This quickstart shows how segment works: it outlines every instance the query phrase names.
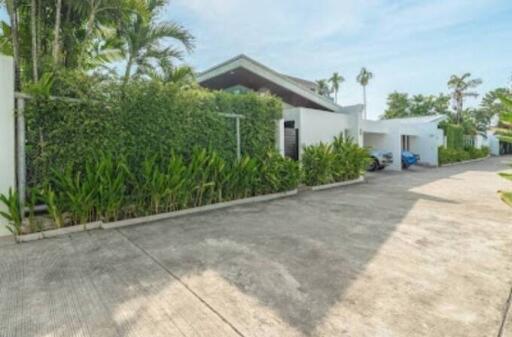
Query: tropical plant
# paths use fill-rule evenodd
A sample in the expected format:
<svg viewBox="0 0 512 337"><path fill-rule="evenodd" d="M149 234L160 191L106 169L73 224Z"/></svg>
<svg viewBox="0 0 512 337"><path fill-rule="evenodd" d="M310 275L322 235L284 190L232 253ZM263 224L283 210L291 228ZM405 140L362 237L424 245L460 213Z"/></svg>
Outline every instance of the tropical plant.
<svg viewBox="0 0 512 337"><path fill-rule="evenodd" d="M317 145L311 145L304 148L302 155L302 166L304 174L304 183L309 186L328 184L333 182L334 180L333 164L335 159L331 144L326 144L321 142Z"/></svg>
<svg viewBox="0 0 512 337"><path fill-rule="evenodd" d="M0 201L5 207L6 211L0 211L0 216L4 218L8 223L7 228L12 234L17 235L21 235L23 230L22 225L22 215L19 203L19 196L18 192L9 187L8 195L0 194Z"/></svg>
<svg viewBox="0 0 512 337"><path fill-rule="evenodd" d="M316 83L316 92L320 95L325 97L329 97L330 93L330 89L327 80L321 79L323 80L317 80Z"/></svg>
<svg viewBox="0 0 512 337"><path fill-rule="evenodd" d="M472 79L470 73L466 73L461 76L453 75L450 78L448 82L448 87L452 90L452 94L451 94L454 105L454 109L456 112L456 116L455 121L460 124L463 120L464 102L466 98L471 97L478 97L478 93L470 90L477 88L482 83L482 79Z"/></svg>
<svg viewBox="0 0 512 337"><path fill-rule="evenodd" d="M433 95L426 96L422 95L415 95L411 97L406 93L393 92L389 95L387 102L388 106L382 118L383 119L403 118L442 114L445 115L450 115L449 105L450 97L443 94L437 96Z"/></svg>
<svg viewBox="0 0 512 337"><path fill-rule="evenodd" d="M136 73L139 75L148 73L148 69L152 69L155 61L166 60L170 62L175 59L183 59L183 53L179 48L173 47L162 47L161 42L165 39L173 39L183 45L187 51L192 51L194 44L192 35L184 28L176 23L168 22L162 22L156 23L156 17L160 9L165 5L166 1L162 0L144 0L145 13L134 13L127 18L121 25L120 30L120 37L124 42L124 53L126 56L126 67L123 81L126 83L132 74L133 66L137 67Z"/></svg>
<svg viewBox="0 0 512 337"><path fill-rule="evenodd" d="M366 88L368 85L370 80L373 79L374 75L373 73L369 71L364 67L363 67L360 72L357 76L356 79L358 83L362 85L363 91L364 112L364 114L363 119L367 119L367 97Z"/></svg>
<svg viewBox="0 0 512 337"><path fill-rule="evenodd" d="M334 159L333 176L335 181L343 181L356 179L364 174L370 164L370 155L368 149L358 146L351 138L341 135L333 139L332 148L335 157Z"/></svg>
<svg viewBox="0 0 512 337"><path fill-rule="evenodd" d="M345 81L345 78L338 73L336 72L330 77L329 81L331 85L331 90L334 94L335 103L338 103L338 92L339 94L341 84Z"/></svg>

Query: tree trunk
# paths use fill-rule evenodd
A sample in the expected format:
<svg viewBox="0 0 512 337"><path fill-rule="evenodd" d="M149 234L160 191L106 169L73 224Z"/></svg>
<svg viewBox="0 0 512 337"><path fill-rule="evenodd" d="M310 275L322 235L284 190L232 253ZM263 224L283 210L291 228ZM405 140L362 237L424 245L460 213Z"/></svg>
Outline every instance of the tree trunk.
<svg viewBox="0 0 512 337"><path fill-rule="evenodd" d="M364 112L363 119L366 120L367 118L367 99L366 90L366 86L363 85L363 94L364 108Z"/></svg>
<svg viewBox="0 0 512 337"><path fill-rule="evenodd" d="M32 53L32 63L33 81L36 82L38 81L38 56L37 33L37 0L31 0L31 37L32 47L31 45Z"/></svg>
<svg viewBox="0 0 512 337"><path fill-rule="evenodd" d="M52 51L53 57L53 62L55 66L57 65L59 61L60 45L60 34L61 18L62 4L62 0L57 0L56 7L55 19L54 34L54 38Z"/></svg>
<svg viewBox="0 0 512 337"><path fill-rule="evenodd" d="M15 90L19 91L21 87L20 74L20 56L19 39L18 32L19 26L18 28L17 7L17 0L7 0L6 5L9 16L11 23L11 38L12 42L13 54L15 66Z"/></svg>
<svg viewBox="0 0 512 337"><path fill-rule="evenodd" d="M85 39L86 43L90 37L91 36L93 31L97 8L96 4L93 0L93 2L91 6L91 11L88 18L87 23L86 34Z"/></svg>
<svg viewBox="0 0 512 337"><path fill-rule="evenodd" d="M130 56L128 60L124 77L123 84L124 86L127 83L130 77L131 71L131 69L133 65L133 58Z"/></svg>

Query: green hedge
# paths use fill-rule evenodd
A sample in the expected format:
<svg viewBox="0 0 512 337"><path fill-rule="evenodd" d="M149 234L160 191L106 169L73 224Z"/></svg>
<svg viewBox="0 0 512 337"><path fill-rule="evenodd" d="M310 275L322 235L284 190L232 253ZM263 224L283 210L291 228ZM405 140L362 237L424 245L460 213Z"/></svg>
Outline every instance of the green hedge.
<svg viewBox="0 0 512 337"><path fill-rule="evenodd" d="M356 179L362 175L366 170L369 164L369 155L368 150L360 147L350 139L345 139L341 136L336 138L331 144L322 143L305 147L302 156L302 165L304 177L304 183L309 186L314 186Z"/></svg>
<svg viewBox="0 0 512 337"><path fill-rule="evenodd" d="M99 151L125 156L131 169L149 155L163 157L173 152L189 158L193 148L197 147L214 150L224 159L233 160L236 156L235 120L218 115L221 113L234 113L243 115L247 118L241 120L241 148L244 155L259 156L275 146L275 121L282 116L282 104L279 99L254 93L235 95L223 92L213 92L198 88L180 90L170 85L142 81L128 84L123 91L116 85L107 86L99 101L82 101L75 103L59 100L51 100L41 97L29 102L27 109L27 157L28 181L31 186L41 185L52 169L71 165L75 171L83 169L86 161L95 157Z"/></svg>
<svg viewBox="0 0 512 337"><path fill-rule="evenodd" d="M482 158L486 157L490 154L490 150L486 147L482 147L481 149L477 149L473 147L469 147L462 149L458 149L439 147L439 164L441 165L469 160Z"/></svg>
<svg viewBox="0 0 512 337"><path fill-rule="evenodd" d="M464 147L464 128L458 125L452 124L447 124L444 126L444 130L447 138L447 148L451 149L455 149L462 150Z"/></svg>

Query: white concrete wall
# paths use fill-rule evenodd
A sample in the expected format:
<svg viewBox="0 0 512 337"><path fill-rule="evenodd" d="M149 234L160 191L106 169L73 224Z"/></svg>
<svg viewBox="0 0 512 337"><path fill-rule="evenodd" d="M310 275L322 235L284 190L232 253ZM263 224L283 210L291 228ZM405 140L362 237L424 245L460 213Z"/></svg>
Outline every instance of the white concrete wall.
<svg viewBox="0 0 512 337"><path fill-rule="evenodd" d="M443 142L444 133L440 133L437 127L437 123L426 123L416 128L418 135L410 138L411 142L410 147L411 152L415 153L420 155L420 163L425 165L432 166L438 166L438 144Z"/></svg>
<svg viewBox="0 0 512 337"><path fill-rule="evenodd" d="M332 142L334 138L342 134L347 134L357 140L357 130L354 124L354 121L351 115L343 113L336 113L319 110L303 108L284 109L284 117L285 121L295 121L295 127L299 129L299 157L302 157L303 147L317 144L321 142L328 143Z"/></svg>
<svg viewBox="0 0 512 337"><path fill-rule="evenodd" d="M284 124L284 118L276 121L276 149L283 157L285 154L285 145Z"/></svg>
<svg viewBox="0 0 512 337"><path fill-rule="evenodd" d="M15 188L15 127L14 104L14 67L12 58L0 55L0 193L7 194L10 187ZM0 217L0 236L4 236L10 234L5 227L5 220Z"/></svg>

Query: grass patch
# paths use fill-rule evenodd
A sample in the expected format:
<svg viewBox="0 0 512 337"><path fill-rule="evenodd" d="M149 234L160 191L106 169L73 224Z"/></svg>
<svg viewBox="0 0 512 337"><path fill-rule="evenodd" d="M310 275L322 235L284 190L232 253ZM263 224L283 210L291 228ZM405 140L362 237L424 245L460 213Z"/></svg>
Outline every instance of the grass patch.
<svg viewBox="0 0 512 337"><path fill-rule="evenodd" d="M508 180L512 181L512 173L499 173L500 176Z"/></svg>
<svg viewBox="0 0 512 337"><path fill-rule="evenodd" d="M511 207L512 207L512 192L499 192L502 200Z"/></svg>

